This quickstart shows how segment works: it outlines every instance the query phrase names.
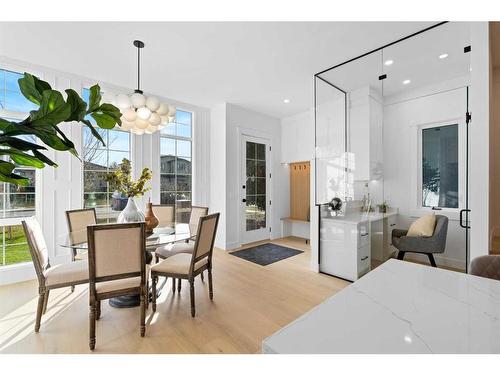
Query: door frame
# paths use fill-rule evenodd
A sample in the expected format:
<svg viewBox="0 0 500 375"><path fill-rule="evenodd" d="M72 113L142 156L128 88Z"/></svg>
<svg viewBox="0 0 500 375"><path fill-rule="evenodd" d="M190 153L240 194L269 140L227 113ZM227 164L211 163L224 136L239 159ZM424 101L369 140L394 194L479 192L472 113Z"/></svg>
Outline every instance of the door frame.
<svg viewBox="0 0 500 375"><path fill-rule="evenodd" d="M269 135L250 131L242 130L239 135L239 163L238 186L239 192L238 196L239 200L238 212L239 228L239 239L240 245L242 245L257 241L268 240L271 238L272 206L271 204L272 200L272 154L271 156L272 146L271 138ZM246 229L246 224L245 209L246 205L243 199L246 199L246 189L241 188L246 184L246 141L264 144L266 145L266 227L261 229L248 232Z"/></svg>

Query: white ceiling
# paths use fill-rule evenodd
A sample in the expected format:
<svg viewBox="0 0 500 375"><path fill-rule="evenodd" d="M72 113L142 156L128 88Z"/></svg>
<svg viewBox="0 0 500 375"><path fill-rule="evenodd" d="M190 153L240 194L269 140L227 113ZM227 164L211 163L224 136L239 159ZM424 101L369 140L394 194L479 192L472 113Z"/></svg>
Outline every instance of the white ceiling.
<svg viewBox="0 0 500 375"><path fill-rule="evenodd" d="M121 23L104 22L78 23L17 23L1 22L0 27L0 54L12 58L91 78L100 81L133 89L136 84L136 51L132 44L133 39L143 40L146 44L143 54L142 88L147 92L206 107L225 101L279 118L303 111L311 106L312 74L429 26L432 22L231 22ZM285 98L290 100L289 104L282 103Z"/></svg>

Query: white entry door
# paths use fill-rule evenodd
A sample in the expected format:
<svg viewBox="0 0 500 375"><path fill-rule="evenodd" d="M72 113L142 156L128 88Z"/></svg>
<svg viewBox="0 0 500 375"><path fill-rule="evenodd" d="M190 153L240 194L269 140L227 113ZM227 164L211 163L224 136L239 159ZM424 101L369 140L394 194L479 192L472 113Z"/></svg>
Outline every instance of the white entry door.
<svg viewBox="0 0 500 375"><path fill-rule="evenodd" d="M270 144L269 140L262 138L258 138L244 135L242 136L241 159L241 201L240 199L241 235L242 243L247 243L271 238L270 237L269 219L270 205Z"/></svg>

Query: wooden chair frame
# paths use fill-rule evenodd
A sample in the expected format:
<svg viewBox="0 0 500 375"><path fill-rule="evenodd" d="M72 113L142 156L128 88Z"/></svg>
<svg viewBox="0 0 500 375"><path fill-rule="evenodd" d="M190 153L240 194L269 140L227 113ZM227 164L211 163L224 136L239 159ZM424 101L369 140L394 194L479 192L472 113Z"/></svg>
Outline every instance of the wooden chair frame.
<svg viewBox="0 0 500 375"><path fill-rule="evenodd" d="M146 232L145 222L139 223L111 224L90 226L87 228L89 255L89 306L90 310L89 317L90 324L89 329L89 346L91 350L95 350L96 336L96 320L100 319L101 307L101 301L115 297L140 294L140 334L143 338L145 334L145 319L146 305L148 297L148 291L146 269L146 248L145 244ZM141 270L137 272L132 272L96 277L95 248L95 232L100 230L121 229L127 228L141 228ZM107 292L97 293L96 288L96 283L107 281L119 280L129 278L136 277L141 276L140 286Z"/></svg>
<svg viewBox="0 0 500 375"><path fill-rule="evenodd" d="M95 224L97 224L97 216L96 209L94 208L84 208L82 209L67 210L66 212L66 216L68 227L69 233L73 233L73 229L71 224L70 215L73 213L89 211L93 211L94 214ZM77 254L77 250L76 249L72 249L72 261L75 261L75 258Z"/></svg>
<svg viewBox="0 0 500 375"><path fill-rule="evenodd" d="M181 279L188 279L190 286L191 316L195 318L195 305L194 282L195 277L200 274L205 270L208 270L209 294L210 299L213 300L212 264L212 257L215 239L220 215L218 212L207 216L200 217L195 245L188 274L179 274L160 272L151 269L152 285L152 308L154 313L156 310L156 286L159 276L170 277L172 278L173 286L173 290L175 290L175 279L178 279L179 284ZM209 252L197 257L196 256L198 245L198 240L200 237L203 222L215 218L216 218L213 237L211 243ZM206 264L195 270L194 268L195 264L205 258L208 258Z"/></svg>
<svg viewBox="0 0 500 375"><path fill-rule="evenodd" d="M23 220L22 223L24 232L27 239L28 246L33 262L38 281L38 293L39 293L34 331L38 333L40 328L42 315L46 314L50 290L67 287L71 287L73 293L75 285L86 284L88 283L88 279L80 280L72 282L56 284L50 285L51 286L46 285L46 280L44 272L50 268L50 261L49 259L44 270L41 265L41 260L39 259L37 251L35 249L36 245L31 237L26 221Z"/></svg>

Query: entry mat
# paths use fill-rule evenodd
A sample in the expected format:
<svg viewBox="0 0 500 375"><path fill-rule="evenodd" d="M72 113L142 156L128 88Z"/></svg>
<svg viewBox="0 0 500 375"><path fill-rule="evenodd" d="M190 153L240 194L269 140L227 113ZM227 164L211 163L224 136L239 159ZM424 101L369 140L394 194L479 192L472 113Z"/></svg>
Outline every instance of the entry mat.
<svg viewBox="0 0 500 375"><path fill-rule="evenodd" d="M268 243L249 248L232 252L230 254L251 262L264 266L268 265L299 254L304 252L298 250L274 244Z"/></svg>

